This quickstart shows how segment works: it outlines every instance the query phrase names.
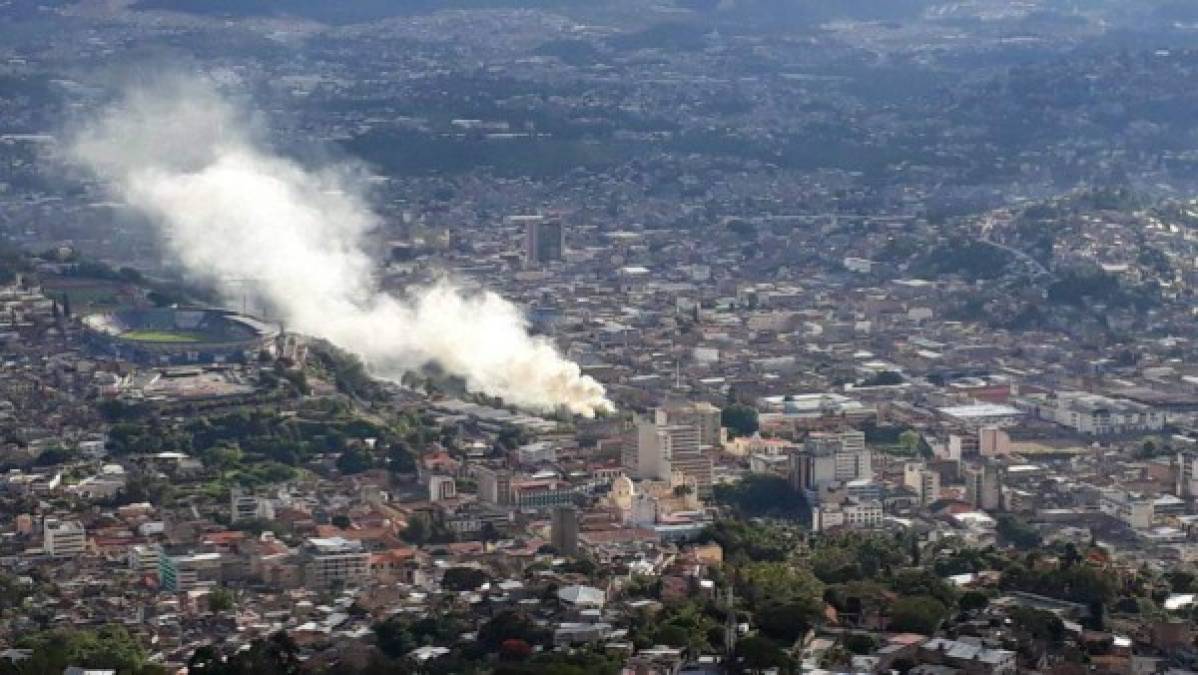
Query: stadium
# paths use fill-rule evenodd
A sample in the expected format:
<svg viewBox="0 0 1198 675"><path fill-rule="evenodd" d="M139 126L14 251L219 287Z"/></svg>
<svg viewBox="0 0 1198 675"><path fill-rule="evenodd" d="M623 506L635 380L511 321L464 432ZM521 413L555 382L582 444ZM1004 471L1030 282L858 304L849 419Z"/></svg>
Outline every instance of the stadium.
<svg viewBox="0 0 1198 675"><path fill-rule="evenodd" d="M148 308L144 309L128 309L89 315L82 320L89 343L100 353L136 362L150 364L213 363L254 356L264 348L269 348L279 333L279 328L258 319L227 310L205 309Z"/></svg>

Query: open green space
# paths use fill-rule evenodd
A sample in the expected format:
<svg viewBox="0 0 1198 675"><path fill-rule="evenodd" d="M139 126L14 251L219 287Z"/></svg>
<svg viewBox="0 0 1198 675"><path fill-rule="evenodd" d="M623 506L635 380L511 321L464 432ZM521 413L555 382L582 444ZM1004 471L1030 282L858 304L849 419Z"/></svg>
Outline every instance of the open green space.
<svg viewBox="0 0 1198 675"><path fill-rule="evenodd" d="M181 331L143 330L134 330L120 334L121 339L144 342L173 343L201 342L206 339L204 335L200 333Z"/></svg>

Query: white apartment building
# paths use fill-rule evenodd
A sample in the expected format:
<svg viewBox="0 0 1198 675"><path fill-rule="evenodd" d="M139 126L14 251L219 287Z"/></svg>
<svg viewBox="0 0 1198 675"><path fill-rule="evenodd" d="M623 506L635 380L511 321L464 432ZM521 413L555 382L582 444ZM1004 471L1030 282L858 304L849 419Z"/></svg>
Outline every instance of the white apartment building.
<svg viewBox="0 0 1198 675"><path fill-rule="evenodd" d="M883 509L881 501L859 501L851 498L847 498L839 502L821 504L812 508L812 516L811 530L818 532L836 528L865 529L880 527L883 522Z"/></svg>
<svg viewBox="0 0 1198 675"><path fill-rule="evenodd" d="M332 585L359 583L366 580L370 573L370 553L364 549L361 542L340 537L308 538L303 547L305 582L309 587L326 587Z"/></svg>
<svg viewBox="0 0 1198 675"><path fill-rule="evenodd" d="M1081 391L1059 391L1047 397L1031 399L1038 416L1082 433L1100 436L1146 431L1158 431L1164 427L1166 420L1164 412L1134 401L1117 399Z"/></svg>
<svg viewBox="0 0 1198 675"><path fill-rule="evenodd" d="M157 576L159 572L161 549L156 546L140 544L130 547L128 555L129 569L143 576L150 575Z"/></svg>
<svg viewBox="0 0 1198 675"><path fill-rule="evenodd" d="M78 521L59 521L55 519L46 519L43 530L44 540L43 547L46 554L55 557L71 557L83 554L86 549L86 532L84 526Z"/></svg>
<svg viewBox="0 0 1198 675"><path fill-rule="evenodd" d="M1155 516L1155 507L1153 498L1120 490L1104 490L1099 500L1099 511L1122 521L1134 529L1148 529L1152 527Z"/></svg>
<svg viewBox="0 0 1198 675"><path fill-rule="evenodd" d="M273 520L275 516L273 504L269 499L262 498L246 493L242 490L235 488L230 492L231 522L239 522L249 520Z"/></svg>

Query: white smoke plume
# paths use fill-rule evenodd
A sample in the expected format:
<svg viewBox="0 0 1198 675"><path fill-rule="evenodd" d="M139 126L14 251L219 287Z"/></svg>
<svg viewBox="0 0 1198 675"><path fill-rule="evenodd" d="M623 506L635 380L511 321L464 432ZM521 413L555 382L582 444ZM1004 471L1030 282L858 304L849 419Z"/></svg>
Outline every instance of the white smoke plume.
<svg viewBox="0 0 1198 675"><path fill-rule="evenodd" d="M111 186L113 194L157 223L166 246L189 272L219 285L236 278L273 306L290 329L325 338L361 356L376 375L397 380L404 372L432 363L465 380L467 387L525 408L547 411L561 407L584 417L612 409L602 385L564 358L548 340L528 334L526 321L516 306L492 292L467 293L448 281L409 290L401 296L380 291L373 274L373 263L365 249L367 236L380 222L355 185L359 177L345 164L312 169L271 152L251 134L247 115L204 80L178 79L128 90L122 98L84 125L71 142L69 156ZM222 289L235 298L233 287Z"/></svg>

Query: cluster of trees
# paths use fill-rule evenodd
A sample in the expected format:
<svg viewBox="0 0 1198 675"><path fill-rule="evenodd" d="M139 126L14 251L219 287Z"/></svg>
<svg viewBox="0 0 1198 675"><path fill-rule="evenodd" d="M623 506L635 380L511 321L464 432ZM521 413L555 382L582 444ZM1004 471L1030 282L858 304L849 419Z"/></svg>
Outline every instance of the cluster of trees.
<svg viewBox="0 0 1198 675"><path fill-rule="evenodd" d="M698 541L702 543L714 541L721 546L725 559L732 563L754 561L785 561L797 547L805 541L805 534L797 526L746 520L735 518L724 518L707 527L700 535Z"/></svg>
<svg viewBox="0 0 1198 675"><path fill-rule="evenodd" d="M744 404L734 403L723 408L721 412L721 424L729 430L729 434L733 436L751 436L759 430L758 412L754 407Z"/></svg>
<svg viewBox="0 0 1198 675"><path fill-rule="evenodd" d="M336 386L339 391L354 398L369 401L381 400L386 395L381 384L369 374L362 360L355 355L341 349L326 341L315 340L310 343L309 358L312 364Z"/></svg>
<svg viewBox="0 0 1198 675"><path fill-rule="evenodd" d="M375 640L383 659L369 670L380 672L416 672L405 659L414 650L423 646L439 646L452 649L450 653L422 665L419 672L483 673L573 675L613 675L618 672L620 663L595 652L576 650L568 654L546 651L538 653L538 648L552 647L552 634L529 616L519 610L503 610L481 624L474 641L460 643L459 638L474 625L473 617L435 611L419 618L398 614L374 625Z"/></svg>
<svg viewBox="0 0 1198 675"><path fill-rule="evenodd" d="M430 613L428 616L416 619L402 615L394 615L377 624L373 628L379 649L387 656L393 658L401 658L406 656L413 650L423 646L431 645L446 646L452 644L467 628L468 624L460 617L446 613Z"/></svg>
<svg viewBox="0 0 1198 675"><path fill-rule="evenodd" d="M1003 588L1025 591L1089 605L1092 611L1097 607L1111 602L1116 598L1119 587L1117 578L1109 571L1080 561L1063 558L1060 565L1044 570L1019 562L1011 564L1003 571L1001 582Z"/></svg>
<svg viewBox="0 0 1198 675"><path fill-rule="evenodd" d="M997 278L1005 272L1011 259L1011 254L1003 249L987 243L971 239L958 239L934 247L912 265L912 273L919 277L935 278L942 275L959 275L971 281Z"/></svg>
<svg viewBox="0 0 1198 675"><path fill-rule="evenodd" d="M301 672L297 646L285 633L279 632L267 638L253 641L249 648L226 656L214 645L202 646L195 651L188 663L189 672L211 675L258 675L262 673L271 673L277 675L295 675Z"/></svg>
<svg viewBox="0 0 1198 675"><path fill-rule="evenodd" d="M1038 548L1041 544L1041 537L1038 530L1013 514L1000 514L997 519L996 532L1001 542L1023 550Z"/></svg>
<svg viewBox="0 0 1198 675"><path fill-rule="evenodd" d="M266 410L244 409L220 415L196 417L181 425L156 415L148 408L116 402L107 402L101 412L114 422L109 431L109 449L115 454L147 453L175 451L196 455L207 465L217 468L226 479L249 485L272 483L295 478L295 468L318 453L340 453L336 466L344 473L357 473L373 468L388 468L401 474L415 471L415 458L408 439L424 440L424 421L414 416L405 417L393 426L385 426L349 413L315 416L289 416ZM362 441L368 438L376 439L375 450L368 450Z"/></svg>
<svg viewBox="0 0 1198 675"><path fill-rule="evenodd" d="M891 386L901 384L905 381L902 374L896 371L889 370L885 370L876 373L859 383L859 386L865 387L886 386Z"/></svg>
<svg viewBox="0 0 1198 675"><path fill-rule="evenodd" d="M18 662L0 659L0 675L23 673L61 673L69 666L78 666L90 669L108 669L135 675L158 675L166 672L161 667L147 662L147 654L137 640L122 626L115 624L107 624L94 629L81 629L65 628L39 632L23 637L17 641L16 647L33 650L30 659Z"/></svg>
<svg viewBox="0 0 1198 675"><path fill-rule="evenodd" d="M1151 283L1133 287L1123 285L1115 276L1096 266L1076 266L1059 272L1057 279L1047 287L1047 299L1053 304L1081 307L1089 303L1099 303L1114 307L1150 307L1159 303L1159 287L1153 287Z"/></svg>
<svg viewBox="0 0 1198 675"><path fill-rule="evenodd" d="M928 565L917 538L905 534L855 533L808 535L787 523L756 520L722 519L707 529L701 539L719 542L724 548L726 564L717 575L717 583L732 583L738 603L736 610L759 631L745 649L752 650L752 663L774 663L770 667L789 668L787 649L825 619L825 606L831 606L839 614L841 625L869 630L885 629L933 634L957 611L968 611L985 606L989 599L983 595L960 594ZM845 642L843 658L872 649L871 641L866 635ZM738 649L739 664L746 668L750 658ZM668 615L659 625L671 624L674 615ZM710 612L714 621L720 612Z"/></svg>
<svg viewBox="0 0 1198 675"><path fill-rule="evenodd" d="M766 517L795 518L800 516L806 507L802 496L792 488L788 481L778 476L761 474L752 474L733 484L722 484L714 487L714 496L717 502L730 506L736 512L745 517Z"/></svg>
<svg viewBox="0 0 1198 675"><path fill-rule="evenodd" d="M455 591L475 591L490 580L490 575L485 571L475 567L457 566L446 570L442 579L442 586L447 589Z"/></svg>
<svg viewBox="0 0 1198 675"><path fill-rule="evenodd" d="M455 534L440 519L430 517L421 513L412 516L409 520L407 526L401 535L404 540L414 544L446 543L455 541Z"/></svg>

